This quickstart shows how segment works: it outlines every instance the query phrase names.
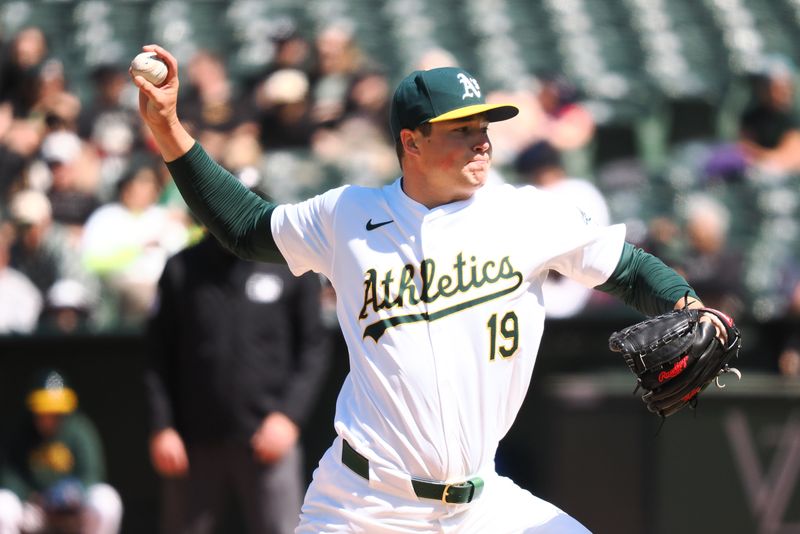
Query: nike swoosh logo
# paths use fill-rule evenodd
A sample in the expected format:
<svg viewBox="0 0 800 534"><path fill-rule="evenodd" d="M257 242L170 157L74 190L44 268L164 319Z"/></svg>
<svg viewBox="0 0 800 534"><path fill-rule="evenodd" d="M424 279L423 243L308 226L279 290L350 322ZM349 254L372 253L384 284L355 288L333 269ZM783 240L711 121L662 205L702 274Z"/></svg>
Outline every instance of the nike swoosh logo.
<svg viewBox="0 0 800 534"><path fill-rule="evenodd" d="M366 229L367 231L371 231L383 226L391 223L395 221L392 220L384 221L385 222L373 223L371 218L366 224Z"/></svg>

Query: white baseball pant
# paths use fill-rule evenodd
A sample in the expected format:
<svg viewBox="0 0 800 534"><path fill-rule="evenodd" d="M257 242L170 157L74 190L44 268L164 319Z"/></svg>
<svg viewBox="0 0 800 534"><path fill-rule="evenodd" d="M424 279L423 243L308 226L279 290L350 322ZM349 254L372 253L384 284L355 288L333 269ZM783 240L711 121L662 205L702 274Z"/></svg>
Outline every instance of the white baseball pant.
<svg viewBox="0 0 800 534"><path fill-rule="evenodd" d="M341 463L342 440L338 437L322 458L307 492L296 534L327 533L341 532L379 534L433 533L484 534L488 532L502 534L588 534L588 530L577 521L555 506L535 496L518 486L511 480L494 473L484 476L485 486L480 497L468 504L446 504L435 500L421 499L411 493L398 489L377 488Z"/></svg>
<svg viewBox="0 0 800 534"><path fill-rule="evenodd" d="M119 532L123 509L121 498L116 490L108 484L94 484L87 489L86 504L84 511L84 523L87 533L94 534L115 534ZM20 501L16 494L8 490L0 489L0 534L19 534L21 530L28 532L34 532L45 529L44 514L39 507Z"/></svg>

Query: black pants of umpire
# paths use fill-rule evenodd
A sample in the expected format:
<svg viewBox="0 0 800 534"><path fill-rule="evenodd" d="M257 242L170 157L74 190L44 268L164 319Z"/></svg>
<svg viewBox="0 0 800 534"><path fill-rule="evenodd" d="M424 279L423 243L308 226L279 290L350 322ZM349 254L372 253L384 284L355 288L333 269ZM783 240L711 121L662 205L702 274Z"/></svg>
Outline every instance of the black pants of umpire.
<svg viewBox="0 0 800 534"><path fill-rule="evenodd" d="M302 465L302 453L298 445L276 464L263 464L255 460L251 448L236 442L211 445L194 445L188 448L189 474L186 478L164 480L162 511L162 534L214 534L225 517L226 507L233 499L237 502L249 534L285 534L292 533L297 524L305 486Z"/></svg>

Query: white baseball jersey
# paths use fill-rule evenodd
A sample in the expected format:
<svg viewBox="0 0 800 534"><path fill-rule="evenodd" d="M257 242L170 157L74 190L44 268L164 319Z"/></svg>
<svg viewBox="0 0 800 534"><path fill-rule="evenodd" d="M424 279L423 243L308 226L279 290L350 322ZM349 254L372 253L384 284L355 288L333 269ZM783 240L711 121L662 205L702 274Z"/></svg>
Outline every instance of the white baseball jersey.
<svg viewBox="0 0 800 534"><path fill-rule="evenodd" d="M295 275L311 270L328 276L337 293L337 314L349 350L350 370L336 403L335 430L370 461L370 481L395 485L411 476L445 482L458 481L493 469L497 445L512 424L528 389L543 329L544 315L541 286L550 268L591 287L606 281L618 263L624 242L624 226L597 227L589 225L580 211L547 193L529 186L487 185L469 199L429 209L406 196L399 180L378 190L347 185L299 204L279 206L272 215L272 231L278 246Z"/></svg>

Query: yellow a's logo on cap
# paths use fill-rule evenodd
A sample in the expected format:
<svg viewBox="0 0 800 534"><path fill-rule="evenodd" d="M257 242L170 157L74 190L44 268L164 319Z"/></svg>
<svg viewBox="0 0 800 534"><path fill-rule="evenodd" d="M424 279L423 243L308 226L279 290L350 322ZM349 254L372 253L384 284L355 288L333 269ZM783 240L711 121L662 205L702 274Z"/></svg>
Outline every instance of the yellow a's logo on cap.
<svg viewBox="0 0 800 534"><path fill-rule="evenodd" d="M464 87L464 92L462 95L462 100L468 98L481 98L481 91L478 83L476 79L468 77L465 73L459 72L457 75L458 80Z"/></svg>

